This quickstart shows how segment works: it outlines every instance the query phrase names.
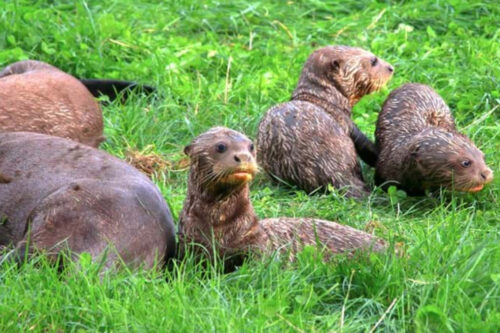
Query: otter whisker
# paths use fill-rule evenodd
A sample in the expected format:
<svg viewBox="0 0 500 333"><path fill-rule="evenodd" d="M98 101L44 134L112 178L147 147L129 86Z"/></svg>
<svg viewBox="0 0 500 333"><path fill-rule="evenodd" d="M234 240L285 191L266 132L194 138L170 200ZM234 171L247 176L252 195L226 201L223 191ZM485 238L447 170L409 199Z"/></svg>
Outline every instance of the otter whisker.
<svg viewBox="0 0 500 333"><path fill-rule="evenodd" d="M201 183L208 184L212 183L218 179L219 178L219 174L214 172L210 172L212 173L208 173L205 177L200 180Z"/></svg>

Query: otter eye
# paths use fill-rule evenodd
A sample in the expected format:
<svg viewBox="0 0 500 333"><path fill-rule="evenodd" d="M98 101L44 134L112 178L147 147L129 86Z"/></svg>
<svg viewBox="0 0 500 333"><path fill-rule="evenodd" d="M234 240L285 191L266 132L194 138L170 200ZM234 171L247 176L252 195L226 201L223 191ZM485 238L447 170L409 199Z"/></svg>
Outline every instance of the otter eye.
<svg viewBox="0 0 500 333"><path fill-rule="evenodd" d="M253 152L254 150L254 144L252 144L254 143L250 144L249 149L250 152Z"/></svg>
<svg viewBox="0 0 500 333"><path fill-rule="evenodd" d="M471 166L472 162L469 160L465 160L461 162L461 166L465 168L467 168Z"/></svg>
<svg viewBox="0 0 500 333"><path fill-rule="evenodd" d="M378 59L379 58L376 57L372 58L371 63L371 64L374 68L378 63Z"/></svg>
<svg viewBox="0 0 500 333"><path fill-rule="evenodd" d="M218 143L216 146L216 151L219 153L224 153L227 149L227 145L223 143Z"/></svg>

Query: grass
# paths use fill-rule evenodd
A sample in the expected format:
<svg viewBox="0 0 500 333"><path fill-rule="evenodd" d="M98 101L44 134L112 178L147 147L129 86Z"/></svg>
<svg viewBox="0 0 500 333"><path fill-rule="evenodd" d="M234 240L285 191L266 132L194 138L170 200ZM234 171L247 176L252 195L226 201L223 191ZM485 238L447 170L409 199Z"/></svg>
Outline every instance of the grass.
<svg viewBox="0 0 500 333"><path fill-rule="evenodd" d="M495 1L340 1L336 4L319 1L170 1L115 0L75 1L19 1L0 2L0 65L29 58L47 61L79 77L133 79L158 87L158 95L150 100L136 95L124 105L114 104L104 107L106 142L102 149L123 158L128 148L157 152L177 166L185 160L181 149L196 135L215 125L226 125L254 137L260 117L270 106L289 99L307 55L318 46L333 44L356 45L370 50L395 66L395 76L386 89L364 98L354 109L354 120L364 132L372 136L378 111L389 91L406 82L421 82L433 86L451 106L459 128L481 147L491 168L498 173L500 164L499 82L500 74L500 8ZM98 264L90 264L86 257L59 273L41 257L18 268L2 262L0 269L0 329L4 332L31 331L219 331L366 332L371 331L496 332L500 330L500 287L499 178L476 195L452 193L434 197L408 198L398 192L388 194L376 190L369 199L359 202L346 200L334 194L310 197L271 185L262 175L252 186L252 197L258 216L314 216L337 221L362 229L375 225L376 234L405 249L404 257L378 256L352 261L339 257L336 263L322 263L306 250L294 265L272 260L247 262L235 273L222 274L216 266L204 267L190 257L169 270L98 273ZM186 170L174 167L155 179L176 217L180 213L186 189ZM370 183L374 172L365 167L366 177Z"/></svg>

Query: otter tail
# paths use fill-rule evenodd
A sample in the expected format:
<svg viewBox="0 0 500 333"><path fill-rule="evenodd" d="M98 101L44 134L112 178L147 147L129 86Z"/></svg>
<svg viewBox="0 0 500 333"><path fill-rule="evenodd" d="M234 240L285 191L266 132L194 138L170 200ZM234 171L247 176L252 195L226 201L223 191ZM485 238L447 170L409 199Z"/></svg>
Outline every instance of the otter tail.
<svg viewBox="0 0 500 333"><path fill-rule="evenodd" d="M136 82L130 81L114 80L92 79L80 79L83 85L90 91L93 96L98 97L102 95L108 96L111 101L115 100L121 93L122 100L128 99L127 98L131 92L137 92L149 95L155 92L157 90L153 87L148 85L139 84Z"/></svg>

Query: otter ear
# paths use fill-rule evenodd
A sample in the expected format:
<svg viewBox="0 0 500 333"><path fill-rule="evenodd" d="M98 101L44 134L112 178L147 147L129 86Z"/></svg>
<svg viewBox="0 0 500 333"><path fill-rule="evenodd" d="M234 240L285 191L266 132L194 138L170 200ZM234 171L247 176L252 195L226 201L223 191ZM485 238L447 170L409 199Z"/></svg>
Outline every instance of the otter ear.
<svg viewBox="0 0 500 333"><path fill-rule="evenodd" d="M191 151L192 147L191 145L188 145L184 147L184 153L188 156L190 156Z"/></svg>
<svg viewBox="0 0 500 333"><path fill-rule="evenodd" d="M422 162L420 150L420 145L415 145L417 146L414 146L410 153L411 159L419 170L421 169L421 162Z"/></svg>
<svg viewBox="0 0 500 333"><path fill-rule="evenodd" d="M411 156L414 158L418 158L419 156L420 145L415 145L411 151Z"/></svg>
<svg viewBox="0 0 500 333"><path fill-rule="evenodd" d="M341 63L341 60L339 59L335 59L331 61L330 65L332 70L335 72L339 71Z"/></svg>

